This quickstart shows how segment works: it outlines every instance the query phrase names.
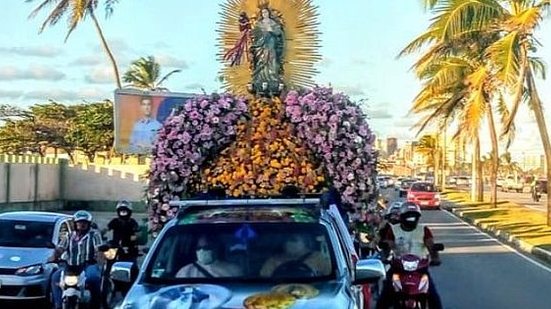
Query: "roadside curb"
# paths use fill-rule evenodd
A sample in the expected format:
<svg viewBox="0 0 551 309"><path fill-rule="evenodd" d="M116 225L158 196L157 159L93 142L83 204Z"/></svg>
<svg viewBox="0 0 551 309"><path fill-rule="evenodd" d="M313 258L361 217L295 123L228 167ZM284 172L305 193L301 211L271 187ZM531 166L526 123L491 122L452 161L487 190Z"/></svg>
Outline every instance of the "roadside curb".
<svg viewBox="0 0 551 309"><path fill-rule="evenodd" d="M460 208L454 207L455 203L453 202L447 201L443 208L448 211L449 211L457 216L467 223L483 231L516 249L535 256L551 266L551 251L546 250L535 246L508 233L490 226L487 224L479 222L479 220L474 219L464 216Z"/></svg>

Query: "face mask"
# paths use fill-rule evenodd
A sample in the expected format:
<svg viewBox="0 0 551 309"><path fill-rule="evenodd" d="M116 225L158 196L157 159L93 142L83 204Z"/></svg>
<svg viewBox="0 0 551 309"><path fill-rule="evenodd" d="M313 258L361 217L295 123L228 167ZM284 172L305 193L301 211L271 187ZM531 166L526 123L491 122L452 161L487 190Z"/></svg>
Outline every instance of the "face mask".
<svg viewBox="0 0 551 309"><path fill-rule="evenodd" d="M306 247L303 241L290 241L286 243L286 252L291 255L297 255L302 253L306 251L307 248Z"/></svg>
<svg viewBox="0 0 551 309"><path fill-rule="evenodd" d="M120 210L122 211L119 211L119 216L124 217L126 217L128 215L128 211L124 210Z"/></svg>
<svg viewBox="0 0 551 309"><path fill-rule="evenodd" d="M213 251L211 250L200 249L196 251L197 261L201 264L206 265L210 264L214 262L214 258Z"/></svg>

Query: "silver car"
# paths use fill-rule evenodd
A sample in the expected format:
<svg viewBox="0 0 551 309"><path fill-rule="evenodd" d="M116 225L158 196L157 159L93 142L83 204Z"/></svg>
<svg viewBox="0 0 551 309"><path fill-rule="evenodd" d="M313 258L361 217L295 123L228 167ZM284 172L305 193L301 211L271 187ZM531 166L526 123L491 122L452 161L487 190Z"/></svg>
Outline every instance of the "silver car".
<svg viewBox="0 0 551 309"><path fill-rule="evenodd" d="M182 201L178 202L183 208L178 217L170 221L157 238L146 258L136 282L119 308L223 308L260 308L277 303L282 308L369 308L369 299L364 299L363 289L369 289L369 283L376 281L386 273L380 260L358 260L345 224L338 211L330 207L325 209L319 205L319 199L256 199L254 200ZM131 263L119 262L114 265L110 275L113 280L129 282Z"/></svg>
<svg viewBox="0 0 551 309"><path fill-rule="evenodd" d="M72 228L72 217L67 215L54 213L24 211L20 212L9 212L0 214L0 300L13 300L17 301L38 300L50 301L50 278L57 265L47 263L48 258L52 255L55 247L63 233L68 233Z"/></svg>

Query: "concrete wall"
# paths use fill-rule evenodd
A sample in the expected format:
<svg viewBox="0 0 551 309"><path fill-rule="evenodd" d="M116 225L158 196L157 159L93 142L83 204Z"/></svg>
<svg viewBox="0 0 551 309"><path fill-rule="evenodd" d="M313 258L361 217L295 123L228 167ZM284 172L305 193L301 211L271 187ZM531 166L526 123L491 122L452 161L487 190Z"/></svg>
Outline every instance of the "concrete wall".
<svg viewBox="0 0 551 309"><path fill-rule="evenodd" d="M66 160L58 160L39 158L28 156L12 156L0 155L0 211L23 209L48 210L84 208L88 209L113 210L114 202L122 198L137 202L142 200L146 184L145 180L141 179L139 174L103 167L91 165L83 165L69 166ZM136 203L137 211L144 210L144 203Z"/></svg>
<svg viewBox="0 0 551 309"><path fill-rule="evenodd" d="M69 166L66 171L64 179L65 195L65 200L102 201L108 200L113 201L121 199L127 199L133 201L137 201L142 200L146 184L145 181L141 181L138 175L119 171L102 167L97 168L92 164L87 166Z"/></svg>
<svg viewBox="0 0 551 309"><path fill-rule="evenodd" d="M8 180L7 182L8 165L9 164L0 162L0 203L4 203L7 202L7 196L8 198L7 190Z"/></svg>

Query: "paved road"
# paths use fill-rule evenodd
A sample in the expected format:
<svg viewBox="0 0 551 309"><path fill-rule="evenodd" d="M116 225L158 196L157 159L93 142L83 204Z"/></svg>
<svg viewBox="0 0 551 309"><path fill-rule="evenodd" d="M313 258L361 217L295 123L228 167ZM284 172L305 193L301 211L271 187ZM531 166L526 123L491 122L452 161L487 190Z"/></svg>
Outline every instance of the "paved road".
<svg viewBox="0 0 551 309"><path fill-rule="evenodd" d="M446 250L442 254L442 266L431 269L446 309L476 309L541 308L551 308L551 294L549 290L551 283L551 269L536 262L524 256L465 223L446 211L424 211L422 219L423 223L428 224L433 231L438 242L444 243Z"/></svg>
<svg viewBox="0 0 551 309"><path fill-rule="evenodd" d="M505 192L498 192L498 200L507 200L524 206L533 209L544 212L546 209L547 195L543 195L539 202L535 202L532 200L531 193L527 193Z"/></svg>

